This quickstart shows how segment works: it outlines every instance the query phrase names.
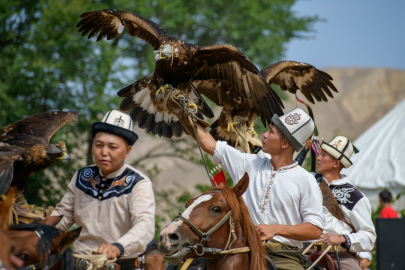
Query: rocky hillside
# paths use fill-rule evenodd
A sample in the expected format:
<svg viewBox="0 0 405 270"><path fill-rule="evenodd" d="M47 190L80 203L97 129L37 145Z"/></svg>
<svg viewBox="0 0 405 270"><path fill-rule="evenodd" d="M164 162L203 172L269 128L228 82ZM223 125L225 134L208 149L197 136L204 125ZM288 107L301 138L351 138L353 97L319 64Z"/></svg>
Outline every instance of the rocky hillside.
<svg viewBox="0 0 405 270"><path fill-rule="evenodd" d="M355 139L382 117L389 111L405 98L405 71L381 69L368 69L356 68L336 69L324 69L333 77L333 81L339 92L328 102L322 102L311 106L314 111L314 117L320 133L320 136L327 140L338 134L347 136L351 139ZM295 98L291 95L289 101L285 103L286 111L296 107ZM301 99L305 100L304 96L300 95Z"/></svg>

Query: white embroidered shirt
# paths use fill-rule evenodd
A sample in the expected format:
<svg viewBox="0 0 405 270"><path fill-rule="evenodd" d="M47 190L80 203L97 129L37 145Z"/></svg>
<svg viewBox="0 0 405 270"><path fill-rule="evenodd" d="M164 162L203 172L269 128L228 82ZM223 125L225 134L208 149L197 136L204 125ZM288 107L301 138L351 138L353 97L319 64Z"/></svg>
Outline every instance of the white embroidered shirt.
<svg viewBox="0 0 405 270"><path fill-rule="evenodd" d="M59 204L58 203L50 216L64 216L56 227L64 232L74 224L82 228L79 238L74 242L74 251L80 254L85 254L105 243L109 244L118 243L124 247L124 253L119 259L134 258L144 252L148 243L153 239L155 227L155 202L152 184L149 178L137 169L125 163L121 169L104 177L102 171L95 165L88 166L76 172L69 185L66 193Z"/></svg>
<svg viewBox="0 0 405 270"><path fill-rule="evenodd" d="M322 180L326 182L331 189L347 222L353 226L356 230L356 232L352 232L352 228L343 221L336 219L324 206L323 209L325 219L324 228L324 232L336 234L347 234L351 242L351 246L350 250L353 252L369 251L373 249L376 238L375 228L371 219L371 206L367 197L356 188L350 184L346 175L340 175L342 179L335 180L330 183L322 176Z"/></svg>
<svg viewBox="0 0 405 270"><path fill-rule="evenodd" d="M215 151L212 160L214 163L221 164L230 174L235 185L240 180L246 171L249 175L250 181L248 189L242 196L249 210L252 219L255 225L264 224L272 225L272 224L295 225L308 222L319 228L323 229L322 202L322 195L314 177L296 163L282 168L276 171L273 170L269 158L265 157L260 157L255 154L245 154L226 144L227 142L217 141ZM276 235L273 239L282 243L297 247L302 248L302 242L297 240L289 239Z"/></svg>

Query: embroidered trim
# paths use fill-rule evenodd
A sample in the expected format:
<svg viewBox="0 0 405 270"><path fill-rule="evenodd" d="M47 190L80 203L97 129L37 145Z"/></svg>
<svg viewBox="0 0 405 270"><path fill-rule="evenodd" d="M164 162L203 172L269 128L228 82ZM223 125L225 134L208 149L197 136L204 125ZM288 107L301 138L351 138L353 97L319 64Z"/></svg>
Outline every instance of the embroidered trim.
<svg viewBox="0 0 405 270"><path fill-rule="evenodd" d="M259 205L260 204L261 205L260 210L261 213L264 213L268 205L269 200L271 192L271 187L274 183L275 178L276 176L276 172L273 171L268 185L267 186L264 196L260 201ZM298 166L298 164L296 161L294 164L283 167L278 169L277 172L279 173L284 172L288 170L292 169Z"/></svg>
<svg viewBox="0 0 405 270"><path fill-rule="evenodd" d="M272 175L266 190L265 196L263 200L262 199L261 213L264 213L265 209L266 209L268 204L269 198L271 191L271 186L273 185L275 176L276 176L276 173L272 173Z"/></svg>
<svg viewBox="0 0 405 270"><path fill-rule="evenodd" d="M352 188L334 188L332 191L333 194L337 201L338 200L344 204L348 202L350 203L354 203L348 199L351 197L350 192L352 192L356 189L354 187Z"/></svg>
<svg viewBox="0 0 405 270"><path fill-rule="evenodd" d="M301 114L295 113L293 114L288 115L285 119L285 124L286 122L289 126L290 125L298 124L298 122L301 118Z"/></svg>

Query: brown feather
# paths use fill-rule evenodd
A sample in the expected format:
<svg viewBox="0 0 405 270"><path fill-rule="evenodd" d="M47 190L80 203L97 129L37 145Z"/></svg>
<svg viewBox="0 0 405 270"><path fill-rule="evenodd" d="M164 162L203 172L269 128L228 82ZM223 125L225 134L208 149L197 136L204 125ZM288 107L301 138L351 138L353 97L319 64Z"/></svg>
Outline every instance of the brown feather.
<svg viewBox="0 0 405 270"><path fill-rule="evenodd" d="M317 69L313 65L291 61L281 61L265 68L260 71L266 81L270 84L274 84L279 85L282 90L288 91L294 94L296 93L297 89L300 89L304 96L312 103L314 103L313 97L318 101L328 101L326 95L333 99L332 91L338 92L336 88L331 81L333 80L331 76L325 72Z"/></svg>
<svg viewBox="0 0 405 270"><path fill-rule="evenodd" d="M99 33L97 40L98 41L107 35L107 39L110 40L120 35L119 26L125 26L128 32L132 36L138 37L148 42L156 51L162 44L161 37L166 34L163 28L154 22L136 14L130 12L108 9L84 13L79 17L83 17L75 27L80 27L79 32L83 32L83 36L90 32L88 39Z"/></svg>

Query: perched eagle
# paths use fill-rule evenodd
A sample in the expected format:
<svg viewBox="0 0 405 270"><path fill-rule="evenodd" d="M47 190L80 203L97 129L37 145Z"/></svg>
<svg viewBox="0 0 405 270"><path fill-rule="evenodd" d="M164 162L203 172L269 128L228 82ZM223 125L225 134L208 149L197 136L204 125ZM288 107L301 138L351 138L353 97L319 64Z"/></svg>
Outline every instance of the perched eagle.
<svg viewBox="0 0 405 270"><path fill-rule="evenodd" d="M227 141L231 145L235 147L240 146L246 152L252 152L254 146L263 147L254 129L255 120L259 113L243 96L231 82L212 79L210 80L197 80L192 82L199 93L206 96L217 105L223 107L222 111L218 120L211 125L211 133L215 139ZM333 80L331 76L325 72L317 69L313 65L291 61L282 61L264 68L260 72L268 83L279 85L281 89L296 94L296 90L300 90L305 97L312 103L314 103L314 97L318 101L328 101L327 96L333 98L332 91L338 92L336 88L331 81Z"/></svg>
<svg viewBox="0 0 405 270"><path fill-rule="evenodd" d="M170 91L171 87L179 89L183 95L188 96L194 101L190 106L208 117L213 117L213 113L197 92L192 90L192 80L215 80L228 81L236 88L243 98L249 101L249 105L257 112L265 125L270 123L273 114L283 115L281 100L275 92L265 80L253 63L235 47L230 45L218 45L202 47L180 40L166 33L162 27L155 23L138 15L129 12L110 10L86 12L81 15L81 19L77 26L82 35L86 35L90 38L98 34L97 42L104 37L110 40L122 34L125 27L131 36L139 37L149 43L157 52L155 59L155 71L145 78L119 91L118 95L125 98L121 104L121 110L131 109L131 115L134 120L139 122L139 126L161 136L168 137L174 136L179 137L183 134L184 130L177 118L167 109L167 98L166 91Z"/></svg>
<svg viewBox="0 0 405 270"><path fill-rule="evenodd" d="M0 130L0 194L4 194L8 190L10 186L16 186L18 190L22 190L29 176L38 171L45 169L58 160L69 160L70 158L67 152L65 143L61 141L57 144L51 144L50 141L53 136L60 128L78 117L79 112L56 111L52 112L40 113L25 118L12 123Z"/></svg>

